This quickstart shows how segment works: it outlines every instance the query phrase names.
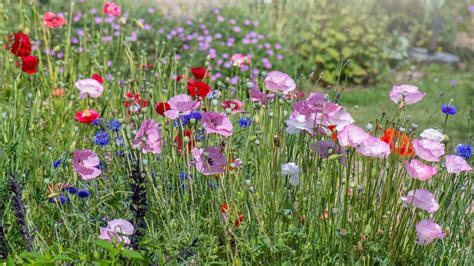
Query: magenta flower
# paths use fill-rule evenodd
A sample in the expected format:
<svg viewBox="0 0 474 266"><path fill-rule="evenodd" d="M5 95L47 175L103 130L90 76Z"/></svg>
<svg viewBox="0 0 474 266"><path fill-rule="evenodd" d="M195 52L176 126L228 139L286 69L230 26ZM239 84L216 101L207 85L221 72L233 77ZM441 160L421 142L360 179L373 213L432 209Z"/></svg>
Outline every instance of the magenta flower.
<svg viewBox="0 0 474 266"><path fill-rule="evenodd" d="M233 114L245 112L246 111L242 110L244 103L240 101L236 100L226 100L221 103L222 107L227 110L228 109L230 110L231 114Z"/></svg>
<svg viewBox="0 0 474 266"><path fill-rule="evenodd" d="M93 179L97 177L101 174L101 170L97 166L101 163L96 153L91 150L85 149L83 150L78 150L74 151L73 156L72 163L75 170L84 180Z"/></svg>
<svg viewBox="0 0 474 266"><path fill-rule="evenodd" d="M275 95L273 94L266 94L262 92L256 88L252 88L250 94L252 103L253 102L257 102L261 104L265 104L267 102L273 100L273 99Z"/></svg>
<svg viewBox="0 0 474 266"><path fill-rule="evenodd" d="M427 211L430 213L436 212L439 208L439 204L438 203L435 199L433 193L423 189L417 189L414 191L409 191L407 195L403 197L401 197L401 199L404 203L409 205L413 204L416 208L419 208Z"/></svg>
<svg viewBox="0 0 474 266"><path fill-rule="evenodd" d="M357 152L365 156L379 158L383 158L387 157L390 153L390 145L388 144L376 137L369 136L369 138L368 138L357 147Z"/></svg>
<svg viewBox="0 0 474 266"><path fill-rule="evenodd" d="M445 158L445 164L447 172L457 174L463 172L467 172L472 171L472 168L466 161L463 157L455 155L447 155Z"/></svg>
<svg viewBox="0 0 474 266"><path fill-rule="evenodd" d="M197 101L193 100L191 96L185 94L181 94L173 97L167 102L170 106L170 110L169 110L163 113L168 118L173 120L177 119L180 115L186 115L199 108L200 103Z"/></svg>
<svg viewBox="0 0 474 266"><path fill-rule="evenodd" d="M413 147L416 155L417 155L421 158L427 161L433 162L437 162L439 161L439 157L443 155L444 153L444 148L445 150L444 144L440 143L440 142L428 139L424 139L420 140L414 140L413 143Z"/></svg>
<svg viewBox="0 0 474 266"><path fill-rule="evenodd" d="M154 154L158 154L161 153L161 149L162 143L160 130L156 122L151 119L142 122L141 126L134 139L132 143L134 147L140 146L143 153L150 152Z"/></svg>
<svg viewBox="0 0 474 266"><path fill-rule="evenodd" d="M115 3L111 2L106 2L104 5L103 9L103 13L109 16L119 17L121 14L121 7Z"/></svg>
<svg viewBox="0 0 474 266"><path fill-rule="evenodd" d="M92 98L96 98L101 96L104 90L103 86L100 82L95 79L90 78L88 79L77 80L75 83L76 88L80 89L80 93L79 98L84 99L82 98L86 98L89 96Z"/></svg>
<svg viewBox="0 0 474 266"><path fill-rule="evenodd" d="M294 110L300 114L305 115L311 115L317 113L322 113L325 109L327 103L328 103L325 99L323 94L319 93L311 93L306 100L295 102L294 105Z"/></svg>
<svg viewBox="0 0 474 266"><path fill-rule="evenodd" d="M132 235L134 232L134 228L133 224L126 220L122 219L115 219L110 221L109 220L107 227L100 227L100 232L99 239L106 240L112 243L114 238L120 243L122 242L126 245L130 245L130 239L126 235Z"/></svg>
<svg viewBox="0 0 474 266"><path fill-rule="evenodd" d="M227 164L227 160L224 154L220 150L219 148L215 147L210 147L203 149L193 148L191 152L193 156L194 160L193 164L195 164L197 171L205 175L210 175L222 173L224 172L224 169Z"/></svg>
<svg viewBox="0 0 474 266"><path fill-rule="evenodd" d="M296 89L296 84L292 78L287 74L279 71L273 71L269 73L265 79L265 84L268 90L269 90L276 93L279 92L286 94Z"/></svg>
<svg viewBox="0 0 474 266"><path fill-rule="evenodd" d="M427 245L431 243L435 240L438 239L442 239L445 237L445 233L443 233L442 229L439 225L435 223L430 219L424 219L426 220L419 221L416 225L416 233L418 238L417 243L417 244L422 245Z"/></svg>
<svg viewBox="0 0 474 266"><path fill-rule="evenodd" d="M390 92L390 97L391 101L397 104L399 104L402 99L405 105L410 105L418 102L422 100L426 94L420 91L419 91L418 87L411 85L400 85L398 86L394 86Z"/></svg>
<svg viewBox="0 0 474 266"><path fill-rule="evenodd" d="M368 133L359 127L355 125L346 125L337 135L338 141L341 146L344 147L350 146L351 147L356 147L366 141L371 137Z"/></svg>
<svg viewBox="0 0 474 266"><path fill-rule="evenodd" d="M207 135L213 133L219 134L223 136L228 137L232 135L233 127L232 123L231 122L227 117L225 114L222 114L214 112L205 112L203 113L202 114L202 125L204 126Z"/></svg>
<svg viewBox="0 0 474 266"><path fill-rule="evenodd" d="M410 177L417 179L421 181L431 179L431 177L437 174L437 168L433 166L426 165L416 159L412 159L410 163L407 161L404 162L404 165L407 172Z"/></svg>

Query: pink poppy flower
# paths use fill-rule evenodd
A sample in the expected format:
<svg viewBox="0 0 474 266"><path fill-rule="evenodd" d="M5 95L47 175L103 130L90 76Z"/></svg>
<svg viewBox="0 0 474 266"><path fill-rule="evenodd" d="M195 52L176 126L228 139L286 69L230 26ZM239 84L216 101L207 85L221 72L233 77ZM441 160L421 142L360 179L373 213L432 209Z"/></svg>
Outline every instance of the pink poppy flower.
<svg viewBox="0 0 474 266"><path fill-rule="evenodd" d="M404 163L405 168L409 176L416 179L423 181L426 180L431 179L431 177L437 174L437 168L433 166L426 165L416 159L412 159L410 163L406 160Z"/></svg>
<svg viewBox="0 0 474 266"><path fill-rule="evenodd" d="M252 88L250 94L252 103L253 102L257 102L261 104L264 104L269 101L273 100L275 95L273 94L266 94L262 92L256 88Z"/></svg>
<svg viewBox="0 0 474 266"><path fill-rule="evenodd" d="M324 110L322 114L324 116L323 117L322 121L325 126L335 125L337 130L341 130L347 126L353 124L355 121L352 117L349 112L348 112L340 106L336 104L332 103L327 103Z"/></svg>
<svg viewBox="0 0 474 266"><path fill-rule="evenodd" d="M436 212L439 208L439 204L438 203L434 197L433 193L423 189L415 189L417 190L413 190L409 191L407 195L403 197L401 197L401 199L404 203L409 205L413 204L416 208L419 208L427 211L430 213Z"/></svg>
<svg viewBox="0 0 474 266"><path fill-rule="evenodd" d="M472 168L466 161L463 157L455 155L447 155L445 158L445 164L447 172L457 174L463 172L468 172L472 170Z"/></svg>
<svg viewBox="0 0 474 266"><path fill-rule="evenodd" d="M230 60L234 66L241 67L245 65L247 65L251 63L251 59L246 55L240 54L235 54L231 56Z"/></svg>
<svg viewBox="0 0 474 266"><path fill-rule="evenodd" d="M417 155L421 158L427 161L433 162L437 162L439 161L439 157L443 155L444 153L445 146L441 143L433 140L427 139L424 139L420 140L414 140L413 143L413 147L416 155Z"/></svg>
<svg viewBox="0 0 474 266"><path fill-rule="evenodd" d="M390 97L391 101L397 104L399 104L402 99L404 100L404 104L406 105L410 105L418 102L422 100L426 94L420 91L419 91L418 87L411 85L400 85L398 86L394 86L390 92Z"/></svg>
<svg viewBox="0 0 474 266"><path fill-rule="evenodd" d="M346 125L342 130L338 132L337 137L339 143L342 147L346 147L348 146L352 147L356 147L361 144L367 140L371 137L368 133L359 127L355 125Z"/></svg>
<svg viewBox="0 0 474 266"><path fill-rule="evenodd" d="M296 89L296 84L292 78L287 74L279 71L273 71L269 73L265 79L265 84L268 90L269 90L276 93L279 92L286 94Z"/></svg>
<svg viewBox="0 0 474 266"><path fill-rule="evenodd" d="M383 158L387 157L390 153L390 145L388 144L376 137L369 136L366 140L361 143L357 148L357 152L365 156L379 158Z"/></svg>
<svg viewBox="0 0 474 266"><path fill-rule="evenodd" d="M174 120L178 118L179 118L180 114L182 115L186 115L199 108L200 103L199 101L193 100L191 96L184 94L173 96L168 102L170 108L171 109L163 113L168 118Z"/></svg>
<svg viewBox="0 0 474 266"><path fill-rule="evenodd" d="M75 83L76 88L80 89L80 93L79 98L84 99L82 98L86 98L89 96L92 98L96 98L101 96L103 92L104 89L102 84L98 81L97 80L92 78L88 78L88 79L77 80Z"/></svg>
<svg viewBox="0 0 474 266"><path fill-rule="evenodd" d="M93 179L97 177L101 174L101 170L97 166L101 163L96 153L91 150L85 149L83 150L78 150L74 151L73 156L72 163L75 170L81 177L85 180Z"/></svg>
<svg viewBox="0 0 474 266"><path fill-rule="evenodd" d="M236 100L226 100L221 103L222 107L227 110L228 109L230 110L231 114L233 114L245 112L242 108L244 105L244 103L240 101Z"/></svg>
<svg viewBox="0 0 474 266"><path fill-rule="evenodd" d="M56 14L52 12L46 12L43 16L43 22L46 27L51 28L58 28L63 26L67 23L66 22L63 16Z"/></svg>
<svg viewBox="0 0 474 266"><path fill-rule="evenodd" d="M136 147L140 146L143 153L150 152L154 154L158 154L161 153L161 149L162 143L160 130L157 123L151 119L142 122L140 128L132 142L132 146Z"/></svg>
<svg viewBox="0 0 474 266"><path fill-rule="evenodd" d="M106 240L112 243L114 239L120 243L122 242L126 245L130 245L130 239L126 235L132 235L134 232L134 228L133 224L126 220L122 219L115 219L108 222L107 227L100 227L100 232L99 239Z"/></svg>
<svg viewBox="0 0 474 266"><path fill-rule="evenodd" d="M439 225L435 223L430 219L424 219L426 220L419 221L416 225L416 233L418 238L417 243L417 244L422 245L427 245L431 243L437 239L442 239L445 237L445 233L443 233L442 229Z"/></svg>
<svg viewBox="0 0 474 266"><path fill-rule="evenodd" d="M112 2L106 2L104 5L103 9L103 13L109 16L113 16L118 17L121 15L121 7L118 5Z"/></svg>
<svg viewBox="0 0 474 266"><path fill-rule="evenodd" d="M207 135L213 133L219 134L223 136L228 137L232 135L233 127L232 123L231 122L227 117L225 114L222 114L214 112L205 112L203 113L202 114L202 125L204 126Z"/></svg>
<svg viewBox="0 0 474 266"><path fill-rule="evenodd" d="M193 163L196 167L199 172L205 175L211 175L225 172L224 169L227 164L227 160L224 154L220 150L219 148L215 147L209 147L204 149L193 148L191 152L195 161Z"/></svg>

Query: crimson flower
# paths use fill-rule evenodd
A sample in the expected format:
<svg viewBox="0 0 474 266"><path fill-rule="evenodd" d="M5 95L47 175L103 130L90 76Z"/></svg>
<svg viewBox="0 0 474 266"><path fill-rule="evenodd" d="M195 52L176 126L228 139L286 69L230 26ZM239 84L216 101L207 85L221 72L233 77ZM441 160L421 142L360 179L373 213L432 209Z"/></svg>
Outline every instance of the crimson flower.
<svg viewBox="0 0 474 266"><path fill-rule="evenodd" d="M171 109L170 104L167 102L158 102L160 103L156 103L154 107L155 107L155 111L159 114L163 116L165 112Z"/></svg>
<svg viewBox="0 0 474 266"><path fill-rule="evenodd" d="M27 55L29 56L25 56L21 57L21 70L26 73L29 74L34 74L37 72L38 58L35 56Z"/></svg>
<svg viewBox="0 0 474 266"><path fill-rule="evenodd" d="M31 45L29 37L25 34L21 32L20 32L9 35L7 38L7 41L4 47L7 49L9 49L12 54L19 57L22 57L30 55L31 51Z"/></svg>
<svg viewBox="0 0 474 266"><path fill-rule="evenodd" d="M75 120L76 120L81 123L90 123L96 119L99 118L99 113L96 111L92 109L84 109L86 110L80 111L75 113Z"/></svg>
<svg viewBox="0 0 474 266"><path fill-rule="evenodd" d="M91 78L97 81L102 84L103 83L103 79L100 75L96 73L97 74L93 74Z"/></svg>
<svg viewBox="0 0 474 266"><path fill-rule="evenodd" d="M126 98L130 99L124 102L124 106L128 108L128 112L129 114L133 112L134 113L140 113L141 109L148 106L149 104L149 102L140 98L140 94L139 93L135 94L131 92L129 92L126 94Z"/></svg>
<svg viewBox="0 0 474 266"><path fill-rule="evenodd" d="M191 68L191 71L196 80L201 80L205 77L207 69L203 67L199 67L197 68Z"/></svg>
<svg viewBox="0 0 474 266"><path fill-rule="evenodd" d="M187 86L188 91L191 96L196 97L198 96L202 98L205 98L210 91L210 86L207 84L203 82L190 80L188 83L188 88Z"/></svg>

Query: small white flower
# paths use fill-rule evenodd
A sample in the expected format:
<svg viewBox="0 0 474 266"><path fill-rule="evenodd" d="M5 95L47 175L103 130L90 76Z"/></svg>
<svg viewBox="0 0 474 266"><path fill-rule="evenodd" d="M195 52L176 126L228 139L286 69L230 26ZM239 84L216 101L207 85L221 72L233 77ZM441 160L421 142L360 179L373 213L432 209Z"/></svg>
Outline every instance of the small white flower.
<svg viewBox="0 0 474 266"><path fill-rule="evenodd" d="M421 138L435 141L442 142L445 138L444 134L439 131L435 129L429 128L430 129L425 129L420 135Z"/></svg>
<svg viewBox="0 0 474 266"><path fill-rule="evenodd" d="M284 176L290 176L290 184L293 186L297 186L299 183L299 176L300 168L294 163L287 163L281 165L281 174Z"/></svg>

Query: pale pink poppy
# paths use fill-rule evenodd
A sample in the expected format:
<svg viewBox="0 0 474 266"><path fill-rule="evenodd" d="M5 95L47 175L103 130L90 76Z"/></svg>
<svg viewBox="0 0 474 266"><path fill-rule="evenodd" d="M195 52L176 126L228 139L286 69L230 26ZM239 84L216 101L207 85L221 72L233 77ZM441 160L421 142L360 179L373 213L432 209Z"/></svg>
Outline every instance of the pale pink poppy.
<svg viewBox="0 0 474 266"><path fill-rule="evenodd" d="M230 60L234 66L241 67L245 65L247 65L251 63L251 59L246 55L240 54L235 54L231 56Z"/></svg>
<svg viewBox="0 0 474 266"><path fill-rule="evenodd" d="M420 140L414 140L413 143L413 147L416 155L417 155L421 158L427 161L434 162L438 162L440 157L444 154L445 146L441 143L437 141L428 139L424 139Z"/></svg>
<svg viewBox="0 0 474 266"><path fill-rule="evenodd" d="M365 156L379 158L383 158L387 157L390 153L390 148L389 144L388 144L376 137L368 136L370 137L364 140L357 148L357 152Z"/></svg>
<svg viewBox="0 0 474 266"><path fill-rule="evenodd" d="M416 232L418 240L417 239L417 244L422 245L427 245L431 243L437 239L442 239L445 237L445 233L443 232L441 227L430 219L426 219L418 222L415 227L416 227Z"/></svg>
<svg viewBox="0 0 474 266"><path fill-rule="evenodd" d="M227 110L228 109L230 110L231 114L233 114L245 112L246 111L242 110L244 103L240 101L236 100L226 100L221 103L222 107Z"/></svg>
<svg viewBox="0 0 474 266"><path fill-rule="evenodd" d="M466 161L463 157L455 155L447 155L445 158L445 164L447 172L457 174L463 172L467 172L472 171L472 168Z"/></svg>
<svg viewBox="0 0 474 266"><path fill-rule="evenodd" d="M66 21L63 16L56 14L52 12L46 12L43 16L43 22L46 27L51 28L58 28L64 26L66 23Z"/></svg>
<svg viewBox="0 0 474 266"><path fill-rule="evenodd" d="M431 166L423 164L423 163L416 159L412 159L409 163L407 160L404 163L405 168L409 176L416 179L423 181L426 180L431 179L431 177L437 174L437 169L435 166Z"/></svg>
<svg viewBox="0 0 474 266"><path fill-rule="evenodd" d="M340 106L336 104L332 103L328 103L325 108L325 109L322 114L323 116L322 123L326 126L335 125L337 130L341 130L347 126L353 124L355 121L352 117L349 112L348 112Z"/></svg>
<svg viewBox="0 0 474 266"><path fill-rule="evenodd" d="M252 103L253 102L257 102L261 104L264 104L269 101L273 100L275 95L273 94L266 94L262 92L256 88L252 88L250 94Z"/></svg>
<svg viewBox="0 0 474 266"><path fill-rule="evenodd" d="M87 79L77 80L75 83L76 88L80 89L80 93L79 98L84 99L82 98L86 98L89 96L92 98L96 98L101 96L103 92L104 89L102 84L98 81L95 79L89 78Z"/></svg>
<svg viewBox="0 0 474 266"><path fill-rule="evenodd" d="M218 113L214 112L205 112L203 113L202 114L202 124L206 130L206 134L216 133L226 137L232 136L233 126L231 122L225 114Z"/></svg>
<svg viewBox="0 0 474 266"><path fill-rule="evenodd" d="M286 133L291 134L298 134L302 131L305 131L312 135L314 134L314 130L317 126L313 120L307 118L309 117L297 113L293 113L285 122L286 126Z"/></svg>
<svg viewBox="0 0 474 266"><path fill-rule="evenodd" d="M115 3L111 2L106 2L104 5L103 9L103 13L109 16L113 16L118 17L121 15L121 7Z"/></svg>
<svg viewBox="0 0 474 266"><path fill-rule="evenodd" d="M132 142L132 146L136 147L140 146L143 153L150 152L154 154L158 154L161 153L161 148L162 144L161 135L159 127L157 123L151 119L142 122L140 128Z"/></svg>
<svg viewBox="0 0 474 266"><path fill-rule="evenodd" d="M175 119L179 118L180 115L186 115L199 108L200 102L192 99L192 97L188 95L184 94L173 96L168 102L170 108L171 109L163 113L167 118L175 120Z"/></svg>
<svg viewBox="0 0 474 266"><path fill-rule="evenodd" d="M210 175L222 173L224 172L224 169L227 164L227 160L224 154L221 152L219 148L215 147L210 147L203 149L193 148L191 152L193 156L194 160L193 164L195 164L197 170L201 173L205 175Z"/></svg>
<svg viewBox="0 0 474 266"><path fill-rule="evenodd" d="M371 137L368 133L356 125L346 125L342 130L338 132L337 136L339 144L343 147L347 147L348 146L352 147L356 147L361 144L367 140Z"/></svg>
<svg viewBox="0 0 474 266"><path fill-rule="evenodd" d="M126 220L122 219L116 219L109 221L107 227L100 227L100 232L99 239L106 240L113 243L114 237L117 242L122 242L126 245L130 245L130 239L125 235L132 235L134 232L134 228L133 224Z"/></svg>
<svg viewBox="0 0 474 266"><path fill-rule="evenodd" d="M398 86L393 86L392 90L390 92L390 98L392 102L399 104L402 99L403 99L404 104L409 105L416 103L422 100L426 94L420 91L419 91L418 87L417 87L413 85L400 85Z"/></svg>
<svg viewBox="0 0 474 266"><path fill-rule="evenodd" d="M294 80L287 74L279 71L273 71L268 73L267 77L265 79L265 84L267 89L275 93L280 92L287 94L292 91L296 90L296 84Z"/></svg>
<svg viewBox="0 0 474 266"><path fill-rule="evenodd" d="M440 207L438 203L434 197L433 193L423 189L415 189L417 190L413 190L409 191L407 195L403 197L401 197L401 199L405 204L412 205L416 207L427 211L430 213L436 212L439 208Z"/></svg>
<svg viewBox="0 0 474 266"><path fill-rule="evenodd" d="M83 150L78 150L74 151L73 155L72 164L76 172L85 180L93 179L97 177L101 174L101 170L98 168L100 161L96 153L91 150L85 149Z"/></svg>
<svg viewBox="0 0 474 266"><path fill-rule="evenodd" d="M328 102L325 98L323 94L319 93L311 93L308 97L307 99L294 103L294 110L300 114L307 115L309 115L317 113L322 113L325 109L326 105Z"/></svg>

